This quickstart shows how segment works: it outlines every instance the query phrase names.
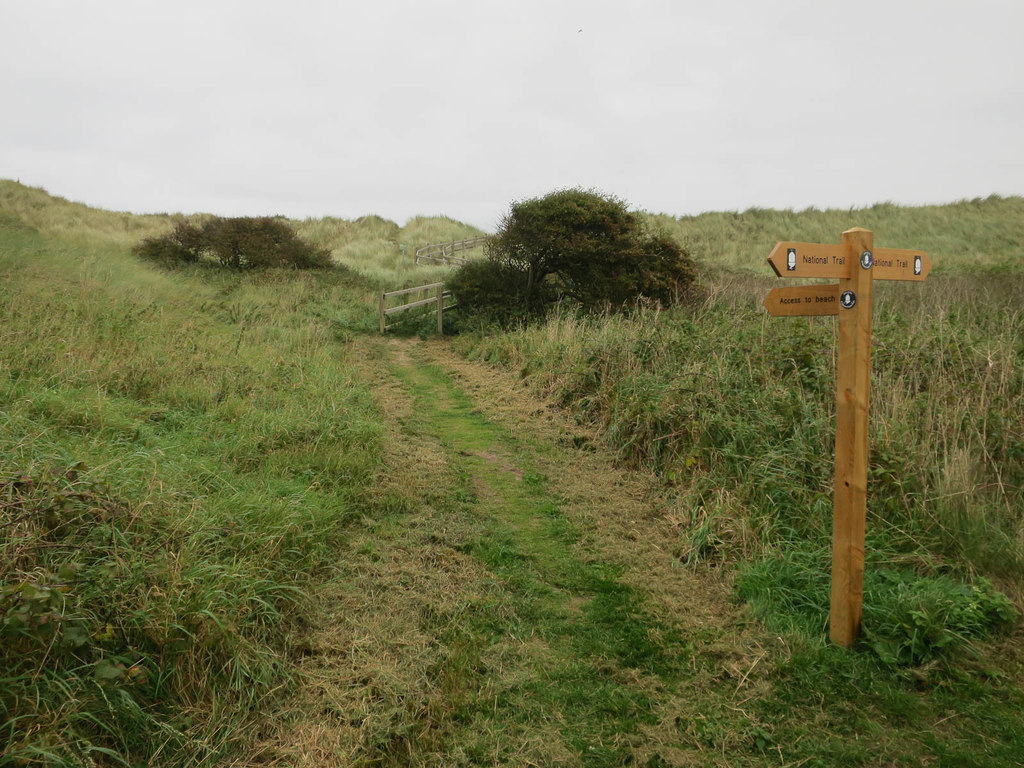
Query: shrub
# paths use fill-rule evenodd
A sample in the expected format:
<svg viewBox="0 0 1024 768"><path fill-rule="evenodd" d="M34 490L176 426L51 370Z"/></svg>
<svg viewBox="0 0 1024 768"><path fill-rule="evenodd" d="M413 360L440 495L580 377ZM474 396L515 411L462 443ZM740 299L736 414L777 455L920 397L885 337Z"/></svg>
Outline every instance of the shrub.
<svg viewBox="0 0 1024 768"><path fill-rule="evenodd" d="M550 291L543 290L533 293L535 307L531 306L529 289L525 273L506 264L488 260L475 260L468 262L455 272L446 285L460 305L471 309L473 313L501 323L508 323L525 314L542 307Z"/></svg>
<svg viewBox="0 0 1024 768"><path fill-rule="evenodd" d="M644 298L664 304L673 303L695 277L695 269L689 254L669 237L649 231L641 218L618 199L590 191L569 188L542 197L514 203L489 244L487 266L472 266L467 278L457 278L452 289L461 305L485 311L502 301L516 313L540 314L551 302L567 299L586 309L618 308ZM487 268L495 274L484 278ZM463 295L456 288L462 282Z"/></svg>
<svg viewBox="0 0 1024 768"><path fill-rule="evenodd" d="M224 266L235 269L286 267L302 269L326 268L332 264L329 250L315 247L300 239L285 221L270 217L249 217L227 218L214 217L197 227L187 222L179 222L170 234L144 240L132 250L138 256L167 265L196 262L205 257L213 258Z"/></svg>
<svg viewBox="0 0 1024 768"><path fill-rule="evenodd" d="M160 264L164 266L171 266L181 263L191 263L199 260L202 247L202 236L199 229L184 220L176 224L174 228L170 234L160 237L147 238L132 249L133 253L140 257Z"/></svg>

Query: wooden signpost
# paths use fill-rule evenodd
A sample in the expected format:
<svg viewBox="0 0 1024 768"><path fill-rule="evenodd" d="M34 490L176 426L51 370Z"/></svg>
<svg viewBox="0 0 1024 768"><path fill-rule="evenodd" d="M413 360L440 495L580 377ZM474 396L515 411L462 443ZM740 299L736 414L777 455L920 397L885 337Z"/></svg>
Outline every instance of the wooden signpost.
<svg viewBox="0 0 1024 768"><path fill-rule="evenodd" d="M873 249L873 232L856 227L843 233L840 244L779 242L767 259L777 276L799 278L838 278L838 283L777 288L770 291L763 304L772 316L838 315L837 410L834 487L833 546L830 622L830 636L834 643L850 647L859 635L862 613L868 456L868 428L873 281L877 279L923 281L932 269L929 257L921 251L894 249Z"/></svg>

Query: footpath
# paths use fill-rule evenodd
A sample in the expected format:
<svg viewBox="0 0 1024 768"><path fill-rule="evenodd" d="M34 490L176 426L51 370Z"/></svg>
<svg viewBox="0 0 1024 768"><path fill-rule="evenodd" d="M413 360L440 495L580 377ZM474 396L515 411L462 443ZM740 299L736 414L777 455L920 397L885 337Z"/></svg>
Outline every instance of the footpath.
<svg viewBox="0 0 1024 768"><path fill-rule="evenodd" d="M370 383L388 434L385 470L379 479L378 514L358 528L332 579L318 594L319 612L301 651L302 689L275 719L256 764L300 766L666 766L735 764L735 755L747 753L760 724L746 703L767 693L763 659L786 652L745 620L722 576L680 564L677 548L687 517L642 474L619 468L583 428L529 393L513 375L459 358L443 342L364 338L357 341L356 364Z"/></svg>

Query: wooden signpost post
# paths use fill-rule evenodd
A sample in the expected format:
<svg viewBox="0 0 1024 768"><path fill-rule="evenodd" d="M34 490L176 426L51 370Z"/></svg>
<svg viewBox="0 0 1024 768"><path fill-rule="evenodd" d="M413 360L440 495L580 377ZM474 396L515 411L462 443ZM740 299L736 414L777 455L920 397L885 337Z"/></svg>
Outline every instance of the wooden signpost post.
<svg viewBox="0 0 1024 768"><path fill-rule="evenodd" d="M877 279L923 281L931 270L930 258L921 251L873 248L873 233L858 227L843 233L840 244L778 242L767 259L778 277L839 279L838 283L777 288L770 291L763 304L773 316L838 315L837 410L834 487L833 548L830 621L830 636L834 643L850 647L859 635L862 613L868 456L868 428L873 281Z"/></svg>

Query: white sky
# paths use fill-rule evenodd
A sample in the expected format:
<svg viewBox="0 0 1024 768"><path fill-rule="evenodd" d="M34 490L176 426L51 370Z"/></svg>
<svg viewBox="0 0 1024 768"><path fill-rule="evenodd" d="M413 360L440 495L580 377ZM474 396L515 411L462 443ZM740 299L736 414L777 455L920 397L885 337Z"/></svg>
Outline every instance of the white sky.
<svg viewBox="0 0 1024 768"><path fill-rule="evenodd" d="M0 0L0 175L92 206L137 212L209 212L223 215L356 216L375 213L403 224L411 216L443 214L492 230L512 201L572 186L599 189L642 209L679 215L712 210L861 206L883 201L920 204L999 194L1024 194L1024 2L1020 0L746 0L334 0L163 0Z"/></svg>

